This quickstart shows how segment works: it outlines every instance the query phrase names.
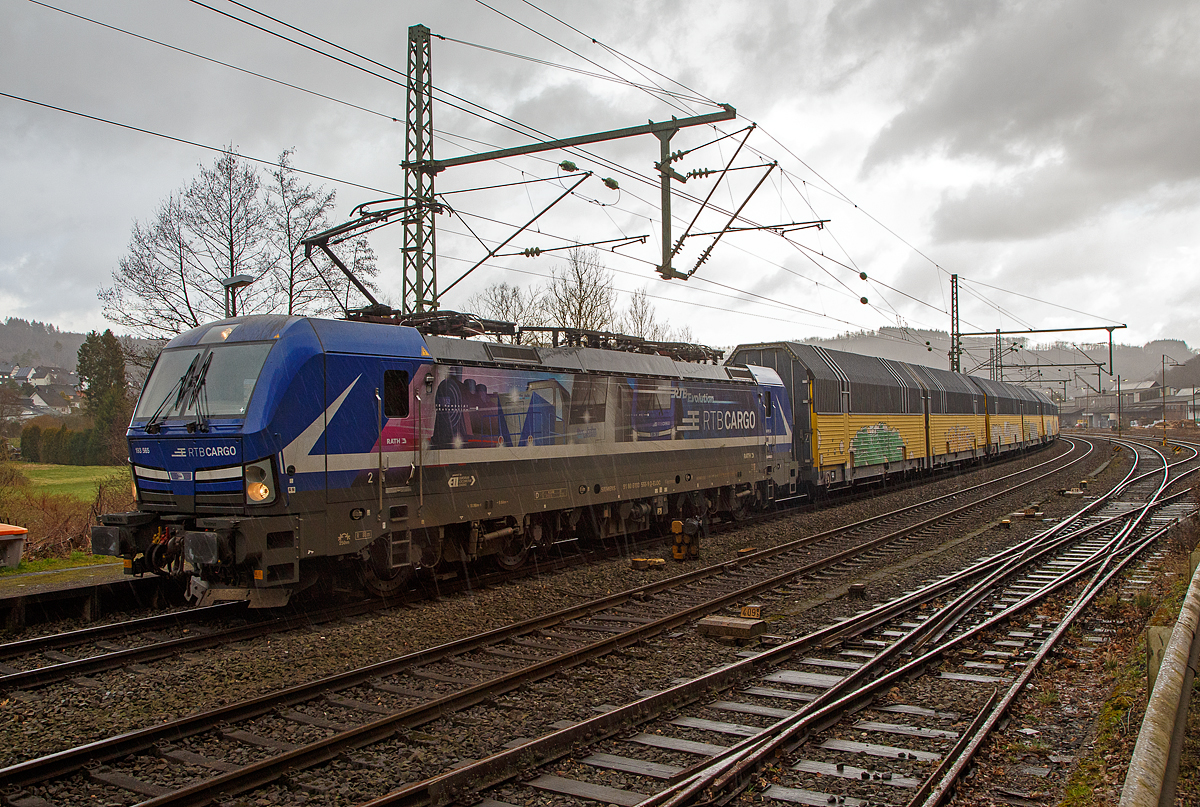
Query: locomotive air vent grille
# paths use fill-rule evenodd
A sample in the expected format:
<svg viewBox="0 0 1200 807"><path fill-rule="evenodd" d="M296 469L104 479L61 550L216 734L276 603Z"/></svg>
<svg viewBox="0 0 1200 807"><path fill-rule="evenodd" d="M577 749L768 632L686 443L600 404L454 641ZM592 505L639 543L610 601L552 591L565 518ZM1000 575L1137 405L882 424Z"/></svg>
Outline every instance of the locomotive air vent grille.
<svg viewBox="0 0 1200 807"><path fill-rule="evenodd" d="M491 358L495 361L513 361L538 363L540 358L536 347L524 345L487 344L486 348Z"/></svg>
<svg viewBox="0 0 1200 807"><path fill-rule="evenodd" d="M748 369L740 367L725 367L726 371L731 379L754 381L753 375Z"/></svg>

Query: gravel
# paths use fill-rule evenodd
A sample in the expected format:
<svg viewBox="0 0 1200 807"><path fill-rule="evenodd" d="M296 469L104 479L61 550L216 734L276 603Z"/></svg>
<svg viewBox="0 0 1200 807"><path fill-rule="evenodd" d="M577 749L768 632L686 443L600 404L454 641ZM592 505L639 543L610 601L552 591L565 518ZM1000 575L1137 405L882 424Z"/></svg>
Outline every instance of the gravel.
<svg viewBox="0 0 1200 807"><path fill-rule="evenodd" d="M98 689L58 685L27 693L8 693L0 704L0 763L5 765L393 657L670 576L692 567L668 562L665 568L633 571L624 559L597 563L391 610L372 616L282 634L249 646L225 647L156 664L141 672L117 671L94 676ZM619 659L599 659L517 693L401 735L316 771L297 773L245 804L273 798L286 803L348 804L444 769L458 761L492 753L515 736L543 734L554 721L586 719L604 705L629 702L639 691L667 688L675 678L694 676L737 659L738 647L705 640L689 628L622 650ZM1019 521L1008 531L992 526L950 537L957 542L941 553L917 554L929 546L886 555L820 585L804 585L766 603L772 633L796 635L863 609L865 602L841 596L848 581L867 579L869 602L887 599L1044 528L1045 523ZM839 525L1043 461L1047 452L978 471L939 479L931 484L754 525L710 537L704 545L704 563L734 559L743 547L765 548ZM329 730L268 716L242 729L297 744L327 735ZM1080 505L1050 493L1082 476L1076 470L1027 493L1011 509L1041 501L1047 519L1059 518ZM231 761L255 760L271 753L222 740L214 732L188 741L188 749ZM338 695L398 709L416 701L360 685ZM432 693L449 693L459 688L446 682L397 675L392 683ZM299 709L336 722L362 722L361 713L308 703ZM97 786L79 775L70 787L93 804ZM1091 493L1123 475L1118 461L1093 483ZM695 761L675 752L658 751L652 757L681 766ZM462 741L444 748L427 744L445 730ZM209 773L170 763L171 775L186 778ZM674 735L713 742L711 734L679 728ZM434 665L431 669L463 678L462 666ZM752 715L737 715L733 722L767 724ZM479 655L487 664L506 664L502 658ZM157 759L151 773L158 777L162 768ZM102 797L117 799L108 787Z"/></svg>

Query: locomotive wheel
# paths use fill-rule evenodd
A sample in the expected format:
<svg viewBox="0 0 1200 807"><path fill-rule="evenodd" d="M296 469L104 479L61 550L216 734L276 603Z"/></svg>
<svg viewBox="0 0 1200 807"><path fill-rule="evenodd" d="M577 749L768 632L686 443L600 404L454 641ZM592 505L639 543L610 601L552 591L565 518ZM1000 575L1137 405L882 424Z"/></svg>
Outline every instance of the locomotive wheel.
<svg viewBox="0 0 1200 807"><path fill-rule="evenodd" d="M736 497L736 489L731 505L730 514L733 520L738 521L742 521L749 518L753 509L755 500L753 496L748 496L740 498Z"/></svg>
<svg viewBox="0 0 1200 807"><path fill-rule="evenodd" d="M507 571L515 570L523 566L527 561L531 547L531 543L526 535L514 535L506 539L500 549L494 556L497 566L501 569Z"/></svg>
<svg viewBox="0 0 1200 807"><path fill-rule="evenodd" d="M413 568L407 565L396 568L390 566L390 536L385 534L370 544L368 558L360 564L360 579L366 591L373 596L384 598L391 596L404 589L408 588L414 576Z"/></svg>
<svg viewBox="0 0 1200 807"><path fill-rule="evenodd" d="M441 561L443 552L443 539L441 530L437 528L413 530L411 534L415 553L416 563L419 567L430 568L435 566Z"/></svg>

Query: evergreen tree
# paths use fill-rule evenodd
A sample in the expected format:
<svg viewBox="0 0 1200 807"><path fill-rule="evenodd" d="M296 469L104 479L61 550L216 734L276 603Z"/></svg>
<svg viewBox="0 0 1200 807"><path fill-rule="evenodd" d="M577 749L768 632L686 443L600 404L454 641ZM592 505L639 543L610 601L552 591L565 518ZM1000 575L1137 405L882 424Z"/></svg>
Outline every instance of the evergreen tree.
<svg viewBox="0 0 1200 807"><path fill-rule="evenodd" d="M37 425L29 424L24 427L21 433L21 454L23 459L29 462L41 462L41 444L42 430Z"/></svg>
<svg viewBox="0 0 1200 807"><path fill-rule="evenodd" d="M54 464L59 462L61 450L62 441L66 428L65 426L59 429L47 429L42 436L40 456L40 462Z"/></svg>
<svg viewBox="0 0 1200 807"><path fill-rule="evenodd" d="M107 441L104 439L103 434L98 428L93 427L86 432L87 440L85 449L86 459L86 464L91 465L104 465L109 464L108 460Z"/></svg>
<svg viewBox="0 0 1200 807"><path fill-rule="evenodd" d="M123 391L112 389L99 401L88 443L89 464L122 465L127 461L129 453L126 438L126 430L129 424L132 412L132 406L127 395Z"/></svg>
<svg viewBox="0 0 1200 807"><path fill-rule="evenodd" d="M64 464L79 465L85 465L90 464L88 452L91 430L69 433L69 447L63 460Z"/></svg>
<svg viewBox="0 0 1200 807"><path fill-rule="evenodd" d="M124 356L120 343L109 329L102 334L93 331L88 334L78 352L77 361L77 371L81 385L86 395L86 411L95 418L101 402L110 391L117 390L123 396L127 390L126 370Z"/></svg>

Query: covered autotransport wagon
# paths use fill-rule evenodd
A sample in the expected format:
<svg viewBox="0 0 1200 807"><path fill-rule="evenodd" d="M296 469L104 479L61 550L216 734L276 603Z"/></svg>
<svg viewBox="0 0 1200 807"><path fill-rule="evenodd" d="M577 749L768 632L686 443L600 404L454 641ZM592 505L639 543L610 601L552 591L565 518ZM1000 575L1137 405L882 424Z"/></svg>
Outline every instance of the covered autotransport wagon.
<svg viewBox="0 0 1200 807"><path fill-rule="evenodd" d="M1031 390L1022 386L971 376L969 380L984 393L986 399L987 429L991 452L1001 453L1041 442L1044 435L1041 431L1039 410L1040 404L1038 396Z"/></svg>
<svg viewBox="0 0 1200 807"><path fill-rule="evenodd" d="M934 466L978 458L986 453L988 441L984 393L965 375L946 370L918 365L907 365L909 369L920 381L926 390L929 436Z"/></svg>
<svg viewBox="0 0 1200 807"><path fill-rule="evenodd" d="M902 363L791 342L738 346L730 357L732 363L759 364L777 369L797 408L796 460L803 466L809 484L831 487L925 467L928 447L926 440L923 391L919 382Z"/></svg>

